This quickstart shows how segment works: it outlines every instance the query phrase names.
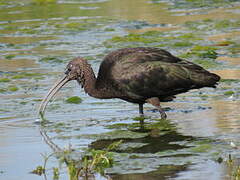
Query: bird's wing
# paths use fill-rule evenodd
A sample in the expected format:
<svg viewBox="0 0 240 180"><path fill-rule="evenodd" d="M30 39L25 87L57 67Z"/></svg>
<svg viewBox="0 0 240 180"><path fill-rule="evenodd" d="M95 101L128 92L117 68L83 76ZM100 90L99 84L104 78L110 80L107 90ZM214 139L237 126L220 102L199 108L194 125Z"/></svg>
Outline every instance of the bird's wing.
<svg viewBox="0 0 240 180"><path fill-rule="evenodd" d="M198 88L206 86L213 86L220 79L217 75L210 73L198 65L174 56L165 50L154 48L143 48L128 48L115 51L106 56L99 69L97 85L98 88L108 87L120 92L128 97L133 97L145 99L151 97L165 97L188 91L189 89Z"/></svg>
<svg viewBox="0 0 240 180"><path fill-rule="evenodd" d="M174 95L179 93L188 91L189 89L198 88L202 86L207 86L206 81L206 77L211 76L209 72L205 70L201 67L188 61L182 60L172 55L170 59L167 55L164 61L159 55L158 58L154 55L150 56L147 54L135 56L132 54L124 60L116 62L111 71L112 82L116 84L116 88L117 87L127 94L134 95L133 94L147 98L156 96L157 97L164 97Z"/></svg>

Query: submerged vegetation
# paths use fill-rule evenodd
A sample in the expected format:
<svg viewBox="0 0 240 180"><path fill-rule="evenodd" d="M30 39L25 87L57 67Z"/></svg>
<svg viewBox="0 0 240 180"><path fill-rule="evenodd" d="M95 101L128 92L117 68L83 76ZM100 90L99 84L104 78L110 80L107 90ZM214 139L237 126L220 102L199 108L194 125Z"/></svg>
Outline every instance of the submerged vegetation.
<svg viewBox="0 0 240 180"><path fill-rule="evenodd" d="M58 1L56 0L32 0L33 2L34 3L40 5L44 5L48 4L55 3Z"/></svg>
<svg viewBox="0 0 240 180"><path fill-rule="evenodd" d="M31 173L41 176L42 175L47 176L46 172L47 164L50 158L54 156L59 160L60 166L61 168L61 164L65 164L67 166L68 172L69 180L78 180L81 176L85 179L87 179L95 176L96 173L98 173L102 176L106 176L106 174L105 170L108 168L112 167L114 163L114 160L113 153L109 151L111 151L117 148L122 142L123 141L117 141L109 145L106 149L102 150L89 149L84 152L82 152L77 155L74 149L69 148L64 150L63 150L56 145L51 140L45 132L41 131L41 133L44 139L49 146L53 149L54 153L53 153L49 155L44 155L44 165L42 166L37 166ZM53 179L59 179L60 175L60 170L62 169L53 166L52 171L52 175ZM73 158L73 154L74 154L81 157L78 158Z"/></svg>
<svg viewBox="0 0 240 180"><path fill-rule="evenodd" d="M82 100L81 98L77 96L72 96L74 97L70 97L65 101L68 103L75 104L79 104L83 101Z"/></svg>
<svg viewBox="0 0 240 180"><path fill-rule="evenodd" d="M231 6L231 3L238 2L238 0L169 0L168 3L172 3L171 4L170 8L173 9L197 8L214 8L219 7L224 5L225 6ZM156 3L163 2L167 2L164 0L151 0L151 2Z"/></svg>

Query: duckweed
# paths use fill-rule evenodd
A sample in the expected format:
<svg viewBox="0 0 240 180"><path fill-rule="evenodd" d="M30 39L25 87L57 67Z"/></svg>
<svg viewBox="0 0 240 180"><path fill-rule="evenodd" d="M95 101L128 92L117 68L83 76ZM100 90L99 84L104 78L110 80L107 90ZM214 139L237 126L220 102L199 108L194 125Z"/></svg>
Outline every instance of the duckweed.
<svg viewBox="0 0 240 180"><path fill-rule="evenodd" d="M65 101L68 103L75 104L79 104L83 101L82 100L81 98L77 96L74 96L69 98Z"/></svg>

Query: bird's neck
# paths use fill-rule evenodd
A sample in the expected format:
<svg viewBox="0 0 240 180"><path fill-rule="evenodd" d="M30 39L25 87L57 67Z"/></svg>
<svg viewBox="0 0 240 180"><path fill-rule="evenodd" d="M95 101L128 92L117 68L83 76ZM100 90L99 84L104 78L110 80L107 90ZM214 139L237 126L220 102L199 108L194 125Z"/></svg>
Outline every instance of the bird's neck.
<svg viewBox="0 0 240 180"><path fill-rule="evenodd" d="M80 83L84 89L85 92L89 95L96 98L104 98L104 97L106 93L103 89L96 88L96 83L97 79L90 64L89 64L86 62L84 70L83 77Z"/></svg>

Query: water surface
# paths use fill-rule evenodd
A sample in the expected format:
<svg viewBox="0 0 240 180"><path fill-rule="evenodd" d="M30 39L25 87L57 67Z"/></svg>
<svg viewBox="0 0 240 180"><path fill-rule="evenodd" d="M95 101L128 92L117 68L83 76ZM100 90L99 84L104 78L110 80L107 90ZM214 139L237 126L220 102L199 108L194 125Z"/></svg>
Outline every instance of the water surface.
<svg viewBox="0 0 240 180"><path fill-rule="evenodd" d="M222 2L219 7L205 6L198 7L197 4L177 4L174 0L169 4L164 1L128 0L61 1L51 4L37 4L30 0L19 1L9 0L0 2L0 142L0 179L42 179L44 178L30 173L36 166L44 164L42 154L48 154L52 152L51 148L44 142L39 132L39 125L35 123L37 116L37 109L43 97L56 80L60 78L68 61L77 56L86 57L96 73L102 59L108 52L121 47L152 46L166 49L176 55L184 57L198 63L218 74L224 79L216 89L207 88L193 91L180 95L173 102L163 103L163 107L168 107L168 121L159 121L159 114L149 105L145 105L147 132L138 132L138 121L133 120L138 114L138 106L118 100L100 100L92 98L86 95L74 81L68 84L48 106L46 116L51 123L44 128L55 143L61 148L66 147L70 144L79 152L84 151L87 147L101 149L113 142L122 139L123 143L115 153L117 164L106 172L114 179L199 179L207 177L213 180L230 179L233 173L226 162L230 153L237 160L239 156L238 150L230 146L230 142L234 142L238 147L240 138L239 134L240 115L238 110L240 105L239 36L240 19L239 4L234 1L230 3ZM78 105L68 104L64 101L70 96L80 96L84 101ZM49 169L47 174L51 177L51 167L58 167L58 159L52 158L48 164ZM60 175L60 179L66 179L67 175L64 169ZM217 52L217 57L207 56L212 51ZM210 48L199 50L198 46L206 46ZM217 162L219 158L223 159L222 163Z"/></svg>

